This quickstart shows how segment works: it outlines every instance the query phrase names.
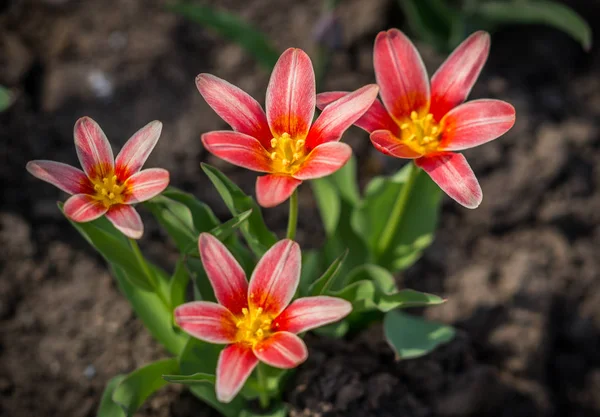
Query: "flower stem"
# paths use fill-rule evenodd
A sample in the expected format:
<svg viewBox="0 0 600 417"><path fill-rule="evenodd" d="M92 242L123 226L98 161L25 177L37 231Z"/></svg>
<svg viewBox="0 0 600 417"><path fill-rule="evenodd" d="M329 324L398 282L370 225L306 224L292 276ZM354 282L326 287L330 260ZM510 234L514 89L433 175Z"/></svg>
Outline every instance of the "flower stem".
<svg viewBox="0 0 600 417"><path fill-rule="evenodd" d="M267 384L264 366L263 364L259 362L256 369L257 371L257 376L259 387L260 387L259 392L259 401L262 409L267 409L269 405L269 398L267 390Z"/></svg>
<svg viewBox="0 0 600 417"><path fill-rule="evenodd" d="M164 305L170 308L170 304L164 294L159 284L156 279L156 276L151 272L145 259L142 253L136 240L129 238L130 245L137 261L140 267L155 290L155 294L160 298Z"/></svg>
<svg viewBox="0 0 600 417"><path fill-rule="evenodd" d="M286 238L293 240L295 239L297 225L298 211L298 193L296 189L292 194L290 198L289 215L288 222Z"/></svg>
<svg viewBox="0 0 600 417"><path fill-rule="evenodd" d="M383 233L380 239L377 253L378 259L382 256L388 248L397 231L399 225L407 206L408 201L418 173L420 169L412 162L409 163L409 169L408 178L401 189L392 208L392 210L388 218L387 223L383 229Z"/></svg>

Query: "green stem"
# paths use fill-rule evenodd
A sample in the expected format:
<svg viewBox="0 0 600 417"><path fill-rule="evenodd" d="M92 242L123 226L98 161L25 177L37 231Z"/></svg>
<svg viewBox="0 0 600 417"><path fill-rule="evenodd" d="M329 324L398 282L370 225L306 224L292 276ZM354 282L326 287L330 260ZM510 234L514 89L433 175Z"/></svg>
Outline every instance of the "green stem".
<svg viewBox="0 0 600 417"><path fill-rule="evenodd" d="M155 275L151 272L145 259L142 253L136 240L129 238L130 245L138 263L143 272L155 290L155 293L160 299L167 308L171 308L170 304L164 294L161 287L157 281Z"/></svg>
<svg viewBox="0 0 600 417"><path fill-rule="evenodd" d="M293 240L295 239L297 225L298 211L298 193L296 189L292 194L290 198L289 215L288 222L286 238Z"/></svg>
<svg viewBox="0 0 600 417"><path fill-rule="evenodd" d="M419 169L413 162L410 162L409 169L408 178L402 187L393 206L385 226L383 230L383 234L379 240L378 253L379 258L385 253L395 235L408 203L410 195L416 179Z"/></svg>
<svg viewBox="0 0 600 417"><path fill-rule="evenodd" d="M266 376L264 370L264 366L261 362L256 367L257 373L258 384L260 388L259 391L259 401L262 409L267 409L269 405L269 398L267 390L267 385Z"/></svg>

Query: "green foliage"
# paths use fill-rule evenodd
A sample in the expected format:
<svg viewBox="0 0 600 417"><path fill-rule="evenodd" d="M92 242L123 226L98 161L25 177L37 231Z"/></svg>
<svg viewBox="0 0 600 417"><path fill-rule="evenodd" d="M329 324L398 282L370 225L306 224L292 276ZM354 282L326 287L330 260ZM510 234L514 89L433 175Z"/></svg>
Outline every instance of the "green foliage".
<svg viewBox="0 0 600 417"><path fill-rule="evenodd" d="M0 112L1 112L7 109L10 105L12 100L11 99L11 95L9 91L9 90L2 86L0 86Z"/></svg>
<svg viewBox="0 0 600 417"><path fill-rule="evenodd" d="M106 386L103 393L99 408L97 413L97 417L121 417L125 415L122 408L112 400L112 396L116 387L117 387L126 376L124 375L117 375L110 380Z"/></svg>
<svg viewBox="0 0 600 417"><path fill-rule="evenodd" d="M314 283L312 283L308 289L308 293L312 296L315 296L325 294L333 285L335 281L338 276L342 266L348 254L348 250L346 250L329 266L322 276L317 279Z"/></svg>

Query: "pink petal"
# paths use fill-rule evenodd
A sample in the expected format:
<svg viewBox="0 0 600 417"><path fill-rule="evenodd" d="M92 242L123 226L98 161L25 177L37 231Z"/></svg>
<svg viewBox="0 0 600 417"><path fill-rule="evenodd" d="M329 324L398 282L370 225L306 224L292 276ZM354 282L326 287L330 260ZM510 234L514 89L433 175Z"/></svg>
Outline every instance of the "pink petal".
<svg viewBox="0 0 600 417"><path fill-rule="evenodd" d="M219 401L223 403L228 403L237 395L252 372L258 363L258 359L254 354L250 345L244 344L233 344L226 347L220 354L217 365L216 374L216 395Z"/></svg>
<svg viewBox="0 0 600 417"><path fill-rule="evenodd" d="M176 324L180 327L187 333L194 337L207 342L221 344L233 343L236 339L238 328L237 330L235 318L229 310L221 305L214 303L202 301L196 301L181 305L174 310Z"/></svg>
<svg viewBox="0 0 600 417"><path fill-rule="evenodd" d="M401 121L409 117L412 111L420 113L426 112L429 106L430 90L427 72L420 55L413 44L403 33L396 29L392 29L385 32L380 32L376 37L374 49L374 64L377 83L380 87L380 93L383 103L390 114L396 121Z"/></svg>
<svg viewBox="0 0 600 417"><path fill-rule="evenodd" d="M253 349L254 353L259 360L273 367L287 369L296 367L305 361L308 356L308 351L306 346L302 340L297 335L288 332L278 331L271 336L258 343Z"/></svg>
<svg viewBox="0 0 600 417"><path fill-rule="evenodd" d="M272 326L276 331L285 331L293 333L300 333L332 323L336 322L347 316L352 310L352 304L345 300L338 298L326 296L317 296L313 297L307 297L298 299L293 302L273 321Z"/></svg>
<svg viewBox="0 0 600 417"><path fill-rule="evenodd" d="M242 315L242 309L248 306L247 299L248 289L248 285L244 271L234 257L220 241L209 233L201 233L199 239L199 250L203 265L214 291L217 301L235 315Z"/></svg>
<svg viewBox="0 0 600 417"><path fill-rule="evenodd" d="M358 119L354 124L360 128L370 133L376 130L389 130L393 132L398 132L398 126L390 116L381 102L376 98L373 103L363 116ZM318 94L317 95L317 107L322 110L328 105L350 93L344 92L327 92Z"/></svg>
<svg viewBox="0 0 600 417"><path fill-rule="evenodd" d="M473 209L479 206L482 200L482 192L478 181L468 163L463 155L458 153L447 152L420 158L415 161L418 166L424 169L438 186L452 198L465 207Z"/></svg>
<svg viewBox="0 0 600 417"><path fill-rule="evenodd" d="M434 114L434 119L438 121L451 109L465 101L478 77L487 59L490 46L490 37L488 33L480 31L473 34L459 45L436 72L432 78L431 83L432 94L430 112Z"/></svg>
<svg viewBox="0 0 600 417"><path fill-rule="evenodd" d="M226 161L235 165L259 172L271 172L271 160L268 153L260 142L255 138L242 133L231 131L214 131L202 135L202 141L206 149L213 154Z"/></svg>
<svg viewBox="0 0 600 417"><path fill-rule="evenodd" d="M298 186L303 182L290 176L272 174L258 177L256 183L256 195L259 205L268 208L276 206L287 200Z"/></svg>
<svg viewBox="0 0 600 417"><path fill-rule="evenodd" d="M74 137L77 154L84 171L90 179L103 178L113 174L114 168L114 160L112 150L110 144L101 128L95 121L88 117L82 117L76 123L74 129Z"/></svg>
<svg viewBox="0 0 600 417"><path fill-rule="evenodd" d="M314 115L316 98L315 78L311 60L304 51L294 48L289 48L281 56L276 64L271 76L266 95L266 108L267 118L273 135L279 136L286 132L293 138L304 138L308 133Z"/></svg>
<svg viewBox="0 0 600 417"><path fill-rule="evenodd" d="M507 132L515 124L515 108L508 103L498 100L484 99L467 102L456 107L446 114L442 120L442 134L440 142L440 149L455 151L471 148L493 140Z"/></svg>
<svg viewBox="0 0 600 417"><path fill-rule="evenodd" d="M291 240L285 239L278 242L267 251L259 261L254 270L249 284L248 295L248 304L255 309L262 308L265 315L278 316L289 304L299 284L301 261L300 245Z"/></svg>
<svg viewBox="0 0 600 417"><path fill-rule="evenodd" d="M160 194L169 185L170 175L167 170L160 168L150 168L138 172L130 177L125 183L125 202L128 204L132 204L146 201Z"/></svg>
<svg viewBox="0 0 600 417"><path fill-rule="evenodd" d="M59 162L43 160L35 160L27 163L26 168L28 172L37 178L47 182L55 186L65 192L71 194L90 194L94 192L91 183L83 171L69 165Z"/></svg>
<svg viewBox="0 0 600 417"><path fill-rule="evenodd" d="M93 197L87 194L75 194L66 201L63 208L65 214L72 220L76 222L86 222L94 220L100 217L106 213L107 209L102 202L93 198Z"/></svg>
<svg viewBox="0 0 600 417"><path fill-rule="evenodd" d="M404 158L411 159L418 158L422 155L403 143L400 139L395 136L389 130L376 130L370 134L370 139L375 148L382 153L399 158Z"/></svg>
<svg viewBox="0 0 600 417"><path fill-rule="evenodd" d="M265 113L259 103L253 98L242 90L226 81L210 74L199 74L196 79L196 84L200 93L212 109L226 122L236 131L253 137L257 139L266 147L268 148L270 140L273 136L270 130Z"/></svg>
<svg viewBox="0 0 600 417"><path fill-rule="evenodd" d="M366 112L370 108L377 96L379 88L376 85L372 84L363 87L337 100L326 107L311 128L306 139L306 145L309 150L314 148L323 143L338 141L344 132Z"/></svg>
<svg viewBox="0 0 600 417"><path fill-rule="evenodd" d="M158 121L153 121L148 124L136 132L125 144L116 158L115 167L115 172L120 181L124 181L132 175L138 172L142 167L158 141L162 130L162 123Z"/></svg>
<svg viewBox="0 0 600 417"><path fill-rule="evenodd" d="M139 239L142 237L144 229L143 223L139 214L132 206L124 204L118 204L110 207L106 215L109 221L120 231L126 236L132 239Z"/></svg>
<svg viewBox="0 0 600 417"><path fill-rule="evenodd" d="M328 142L317 146L312 150L298 170L293 174L294 178L301 180L320 178L331 174L343 167L350 158L352 154L352 149L348 144L337 142Z"/></svg>

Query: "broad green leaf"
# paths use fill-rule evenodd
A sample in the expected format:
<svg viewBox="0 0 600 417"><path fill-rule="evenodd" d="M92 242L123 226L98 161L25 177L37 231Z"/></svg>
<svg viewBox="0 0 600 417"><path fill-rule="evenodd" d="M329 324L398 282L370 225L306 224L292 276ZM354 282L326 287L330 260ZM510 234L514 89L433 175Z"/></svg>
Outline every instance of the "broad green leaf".
<svg viewBox="0 0 600 417"><path fill-rule="evenodd" d="M207 276L201 261L200 259L191 257L186 260L186 265L191 276L192 276L196 294L196 300L201 300L205 301L216 302L214 291Z"/></svg>
<svg viewBox="0 0 600 417"><path fill-rule="evenodd" d="M413 185L405 208L389 246L380 256L377 263L392 271L397 271L407 268L419 259L424 249L430 245L433 239L437 224L442 193L439 188L424 171L419 170ZM368 184L362 205L353 212L351 222L355 231L367 241L372 253L377 253L384 231L388 229L392 223L392 209L408 179L408 171L408 165L392 177L376 177Z"/></svg>
<svg viewBox="0 0 600 417"><path fill-rule="evenodd" d="M360 197L358 186L357 173L357 163L354 154L343 167L331 175L326 178L333 184L334 184L339 193L342 198L352 205L358 204Z"/></svg>
<svg viewBox="0 0 600 417"><path fill-rule="evenodd" d="M183 2L170 6L166 6L171 10L195 22L210 28L222 36L238 44L254 57L258 62L268 69L272 69L279 58L279 53L270 42L266 36L255 28L235 15L224 11L220 11L208 6L193 4Z"/></svg>
<svg viewBox="0 0 600 417"><path fill-rule="evenodd" d="M592 43L592 31L586 20L566 5L553 1L543 1L521 1L517 2L493 1L484 2L477 9L477 15L485 19L499 23L543 24L548 25L563 31L579 42L585 50L590 50Z"/></svg>
<svg viewBox="0 0 600 417"><path fill-rule="evenodd" d="M203 163L202 168L209 178L219 193L231 213L235 216L247 210L253 210L248 220L241 225L240 229L249 246L258 257L261 257L277 240L276 236L269 230L264 222L259 206L251 197L247 195L225 175L217 169L207 164Z"/></svg>
<svg viewBox="0 0 600 417"><path fill-rule="evenodd" d="M162 378L162 374L170 374L178 372L179 368L176 357L155 362L138 369L127 376L117 385L112 395L112 400L121 407L128 417L132 416L148 397L167 384Z"/></svg>
<svg viewBox="0 0 600 417"><path fill-rule="evenodd" d="M188 248L192 247L197 240L198 234L195 229L192 214L188 207L181 203L163 196L158 196L144 204L151 212L173 240L180 252L185 252Z"/></svg>
<svg viewBox="0 0 600 417"><path fill-rule="evenodd" d="M209 206L195 198L192 194L184 192L174 187L168 187L161 195L184 204L190 211L192 215L192 218L195 229L198 233L209 231L220 224L220 222Z"/></svg>
<svg viewBox="0 0 600 417"><path fill-rule="evenodd" d="M410 359L424 356L439 346L452 340L455 335L455 329L451 326L429 321L417 316L413 316L397 311L390 311L385 315L384 322L384 328L385 336L388 342L395 351L400 359Z"/></svg>
<svg viewBox="0 0 600 417"><path fill-rule="evenodd" d="M190 277L186 268L185 262L185 258L180 258L177 263L173 275L170 280L169 286L170 302L173 307L176 307L184 303L185 303L185 299L186 289L189 282Z"/></svg>
<svg viewBox="0 0 600 417"><path fill-rule="evenodd" d="M347 256L349 251L346 250L331 264L321 277L316 280L309 288L309 293L313 296L325 294L332 286L336 279Z"/></svg>
<svg viewBox="0 0 600 417"><path fill-rule="evenodd" d="M324 228L327 236L331 236L335 234L339 220L341 208L341 200L335 186L329 178L321 178L310 182L320 213Z"/></svg>
<svg viewBox="0 0 600 417"><path fill-rule="evenodd" d="M220 240L224 241L236 231L242 224L248 220L254 210L250 209L248 210L236 215L226 222L214 228L209 232Z"/></svg>
<svg viewBox="0 0 600 417"><path fill-rule="evenodd" d="M11 102L11 96L9 90L2 86L0 86L0 112L4 111L5 110L10 106Z"/></svg>
<svg viewBox="0 0 600 417"><path fill-rule="evenodd" d="M302 264L300 280L297 293L301 296L309 296L309 288L322 271L322 263L323 253L320 251L312 249L313 250L304 250L302 253Z"/></svg>
<svg viewBox="0 0 600 417"><path fill-rule="evenodd" d="M122 408L112 400L112 396L115 389L122 381L127 375L117 375L110 380L106 386L103 393L99 408L97 413L97 417L124 417L125 415Z"/></svg>
<svg viewBox="0 0 600 417"><path fill-rule="evenodd" d="M213 374L201 373L196 373L191 375L163 375L163 377L167 382L188 385L208 384L214 386L217 377Z"/></svg>

